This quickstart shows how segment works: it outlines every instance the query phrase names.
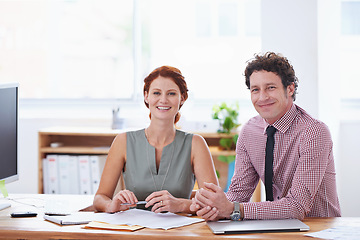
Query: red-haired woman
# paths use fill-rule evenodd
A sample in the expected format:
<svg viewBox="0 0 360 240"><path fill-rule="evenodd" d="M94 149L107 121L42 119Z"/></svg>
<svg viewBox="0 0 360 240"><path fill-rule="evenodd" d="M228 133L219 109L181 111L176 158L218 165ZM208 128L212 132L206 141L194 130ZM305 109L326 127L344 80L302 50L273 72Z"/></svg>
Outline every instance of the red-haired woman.
<svg viewBox="0 0 360 240"><path fill-rule="evenodd" d="M96 210L106 212L115 212L125 210L139 201L147 201L145 207L155 212L161 212L166 211L175 213L180 212L190 213L191 197L193 187L196 179L200 188L204 187L204 182L209 182L218 185L218 181L209 149L204 139L198 135L184 132L176 129L175 124L180 118L179 110L188 98L187 85L180 71L176 68L168 66L162 66L151 72L144 80L144 103L150 111L150 125L144 129L119 134L114 140L110 149L102 175L99 188L94 199L94 206ZM113 195L122 172L124 178L126 189Z"/></svg>

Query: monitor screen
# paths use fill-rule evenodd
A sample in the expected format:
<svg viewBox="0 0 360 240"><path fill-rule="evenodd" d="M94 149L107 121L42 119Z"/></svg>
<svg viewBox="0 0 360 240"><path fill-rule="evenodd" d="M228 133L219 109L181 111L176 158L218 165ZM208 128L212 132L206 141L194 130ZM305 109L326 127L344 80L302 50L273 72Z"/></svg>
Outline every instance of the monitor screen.
<svg viewBox="0 0 360 240"><path fill-rule="evenodd" d="M7 84L0 84L0 180L5 180L5 184L11 182L18 180L18 83L9 83Z"/></svg>

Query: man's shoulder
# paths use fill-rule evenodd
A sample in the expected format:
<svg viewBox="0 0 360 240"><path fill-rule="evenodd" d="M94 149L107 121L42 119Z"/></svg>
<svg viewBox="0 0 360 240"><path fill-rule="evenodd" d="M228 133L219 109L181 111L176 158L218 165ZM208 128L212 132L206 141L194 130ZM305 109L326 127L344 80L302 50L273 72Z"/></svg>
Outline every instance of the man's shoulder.
<svg viewBox="0 0 360 240"><path fill-rule="evenodd" d="M306 111L300 107L296 105L297 113L297 117L296 119L301 123L307 126L320 125L326 125L325 123L313 117Z"/></svg>
<svg viewBox="0 0 360 240"><path fill-rule="evenodd" d="M259 115L257 115L253 117L248 120L245 124L246 125L259 125L263 126L264 124L264 119Z"/></svg>
<svg viewBox="0 0 360 240"><path fill-rule="evenodd" d="M241 130L241 134L254 134L254 132L263 132L266 125L266 124L263 118L259 115L256 116L251 118L242 126Z"/></svg>
<svg viewBox="0 0 360 240"><path fill-rule="evenodd" d="M295 107L297 107L297 111L298 113L296 119L297 125L301 127L304 131L305 133L310 134L318 133L323 132L329 132L329 128L328 127L325 123L320 120L313 117L303 109L298 106Z"/></svg>
<svg viewBox="0 0 360 240"><path fill-rule="evenodd" d="M243 127L244 129L253 128L264 128L266 125L266 123L264 119L259 115L255 116L251 118L245 123Z"/></svg>

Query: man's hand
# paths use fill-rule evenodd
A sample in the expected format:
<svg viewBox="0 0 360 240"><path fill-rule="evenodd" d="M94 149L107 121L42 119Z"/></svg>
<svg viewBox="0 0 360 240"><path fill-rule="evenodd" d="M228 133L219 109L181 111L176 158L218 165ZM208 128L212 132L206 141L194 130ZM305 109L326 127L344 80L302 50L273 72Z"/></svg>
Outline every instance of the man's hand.
<svg viewBox="0 0 360 240"><path fill-rule="evenodd" d="M197 215L203 218L207 221L212 221L224 218L230 218L230 214L232 213L233 209L233 203L228 201L222 188L214 184L210 183L204 183L206 188L202 188L197 191L195 196L192 201L190 208L191 211L196 211Z"/></svg>

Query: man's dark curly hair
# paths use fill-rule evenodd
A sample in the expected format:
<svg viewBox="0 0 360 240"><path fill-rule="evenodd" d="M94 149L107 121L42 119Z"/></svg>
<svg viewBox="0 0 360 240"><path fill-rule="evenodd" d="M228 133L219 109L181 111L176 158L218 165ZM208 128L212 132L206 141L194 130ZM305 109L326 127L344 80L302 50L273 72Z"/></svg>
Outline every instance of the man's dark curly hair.
<svg viewBox="0 0 360 240"><path fill-rule="evenodd" d="M267 52L261 56L261 54L255 55L255 58L249 61L247 66L245 70L245 78L248 89L250 89L250 77L253 72L264 70L269 72L273 72L281 78L285 90L288 86L294 83L295 90L292 96L294 102L295 101L297 92L298 83L298 79L295 75L295 71L294 71L293 67L286 58L280 55L273 52Z"/></svg>

